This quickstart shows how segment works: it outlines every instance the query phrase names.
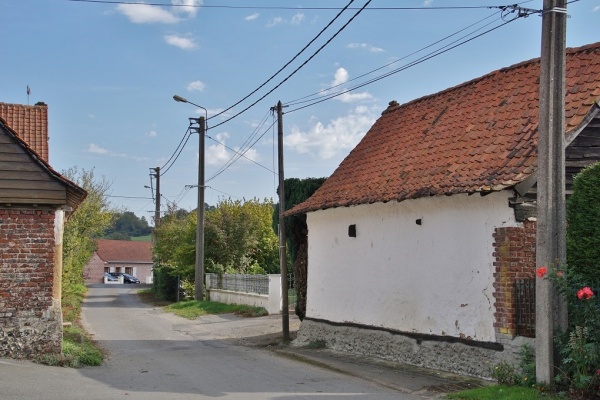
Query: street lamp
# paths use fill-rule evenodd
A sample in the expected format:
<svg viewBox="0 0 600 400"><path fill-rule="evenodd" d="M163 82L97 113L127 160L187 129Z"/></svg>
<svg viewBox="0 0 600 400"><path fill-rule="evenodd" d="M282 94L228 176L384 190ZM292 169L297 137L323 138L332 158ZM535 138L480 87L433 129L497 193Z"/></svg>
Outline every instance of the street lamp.
<svg viewBox="0 0 600 400"><path fill-rule="evenodd" d="M194 128L199 134L199 153L198 176L197 217L196 244L195 273L195 299L200 301L203 300L204 259L204 213L205 171L205 136L206 130L207 110L203 107L191 102L180 96L174 94L173 99L178 102L188 103L204 110L206 117L194 118L189 118L190 122L190 126L196 122L199 126Z"/></svg>

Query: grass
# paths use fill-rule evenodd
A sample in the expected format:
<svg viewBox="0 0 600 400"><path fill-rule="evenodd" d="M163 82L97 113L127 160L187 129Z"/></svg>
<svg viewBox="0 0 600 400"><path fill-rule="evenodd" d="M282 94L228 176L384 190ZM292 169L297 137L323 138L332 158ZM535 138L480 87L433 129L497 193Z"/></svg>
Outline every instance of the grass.
<svg viewBox="0 0 600 400"><path fill-rule="evenodd" d="M559 399L559 397L554 395L542 392L538 389L515 386L493 385L464 391L456 393L448 394L446 398L458 400L538 400L542 399L549 400Z"/></svg>
<svg viewBox="0 0 600 400"><path fill-rule="evenodd" d="M148 242L152 241L152 235L147 235L145 236L131 237L131 240L134 241L139 241Z"/></svg>
<svg viewBox="0 0 600 400"><path fill-rule="evenodd" d="M165 311L171 312L178 316L190 319L194 319L200 316L211 314L217 314L232 313L240 315L244 317L256 317L268 315L267 311L263 308L244 305L217 303L219 302L201 301L182 301L184 302L174 303L169 305L164 308Z"/></svg>
<svg viewBox="0 0 600 400"><path fill-rule="evenodd" d="M34 361L48 365L75 368L79 368L85 366L98 366L102 364L104 356L102 352L89 338L84 330L78 325L64 327L63 338L63 351L62 355L45 355L37 357Z"/></svg>

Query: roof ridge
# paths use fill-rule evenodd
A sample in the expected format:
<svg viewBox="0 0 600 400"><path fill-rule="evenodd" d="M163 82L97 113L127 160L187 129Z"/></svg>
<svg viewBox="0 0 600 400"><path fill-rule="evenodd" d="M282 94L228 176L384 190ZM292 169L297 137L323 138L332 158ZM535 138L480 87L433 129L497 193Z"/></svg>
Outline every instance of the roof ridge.
<svg viewBox="0 0 600 400"><path fill-rule="evenodd" d="M425 95L416 99L411 100L405 103L401 104L394 100L390 101L388 107L382 113L382 115L396 109L406 107L415 103L421 102L437 96L441 96L449 92L454 91L460 88L466 87L493 77L500 73L505 73L519 68L523 68L535 63L540 63L540 57L534 58L516 63L509 66L500 68L481 76L431 94ZM600 42L593 43L578 47L566 48L566 54L571 55L585 52L591 50L600 49Z"/></svg>

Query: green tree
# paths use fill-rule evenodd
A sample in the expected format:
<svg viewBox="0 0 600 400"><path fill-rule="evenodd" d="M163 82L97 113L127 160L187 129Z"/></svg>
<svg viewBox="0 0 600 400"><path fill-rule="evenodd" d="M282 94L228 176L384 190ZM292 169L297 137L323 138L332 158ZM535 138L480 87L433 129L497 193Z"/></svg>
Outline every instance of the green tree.
<svg viewBox="0 0 600 400"><path fill-rule="evenodd" d="M574 179L573 186L573 194L569 197L567 205L567 219L568 223L567 236L567 258L569 267L576 273L587 279L589 283L597 285L600 281L600 162L583 169Z"/></svg>
<svg viewBox="0 0 600 400"><path fill-rule="evenodd" d="M228 199L222 201L213 209L206 212L205 233L205 253L207 261L207 271L214 272L248 273L252 272L261 273L275 273L279 272L278 257L278 246L277 237L271 228L272 220L273 204L271 200L265 200L261 202L257 199L241 201Z"/></svg>
<svg viewBox="0 0 600 400"><path fill-rule="evenodd" d="M95 178L93 170L87 171L75 167L63 172L63 175L87 191L88 195L66 222L63 239L63 273L62 277L63 291L63 308L70 307L78 309L77 301L72 298L77 298L85 292L83 273L83 269L95 250L95 242L93 238L99 236L112 223L114 212L111 208L105 196L110 186L104 177L99 180ZM75 319L78 313L74 315Z"/></svg>
<svg viewBox="0 0 600 400"><path fill-rule="evenodd" d="M131 211L126 211L116 214L114 224L105 230L104 236L111 239L122 240L128 240L132 237L150 235L152 232L145 217L140 218Z"/></svg>

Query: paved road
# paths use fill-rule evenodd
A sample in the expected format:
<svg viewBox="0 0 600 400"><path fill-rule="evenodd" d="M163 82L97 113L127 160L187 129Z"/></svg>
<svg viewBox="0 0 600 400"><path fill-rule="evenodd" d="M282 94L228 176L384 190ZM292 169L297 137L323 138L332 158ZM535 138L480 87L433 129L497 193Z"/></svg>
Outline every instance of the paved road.
<svg viewBox="0 0 600 400"><path fill-rule="evenodd" d="M108 351L108 359L102 367L88 367L76 370L50 367L4 359L0 361L0 399L41 399L56 400L87 399L199 399L216 397L226 399L389 399L414 400L418 397L377 386L365 381L283 357L266 350L235 345L220 334L211 334L210 325L187 321L139 302L135 293L136 287L127 285L103 285L91 288L83 308L84 321L100 345Z"/></svg>

